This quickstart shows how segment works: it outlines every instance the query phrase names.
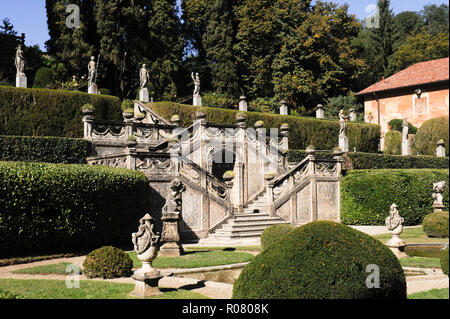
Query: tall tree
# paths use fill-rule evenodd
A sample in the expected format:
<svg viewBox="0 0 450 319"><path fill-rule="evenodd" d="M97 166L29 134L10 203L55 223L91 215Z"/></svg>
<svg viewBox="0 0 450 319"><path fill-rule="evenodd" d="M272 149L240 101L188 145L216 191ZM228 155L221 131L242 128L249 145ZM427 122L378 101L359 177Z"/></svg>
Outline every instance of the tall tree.
<svg viewBox="0 0 450 319"><path fill-rule="evenodd" d="M434 4L432 5L425 5L423 10L421 12L428 32L431 32L432 34L436 34L443 31L448 30L449 26L449 4L442 4L438 6Z"/></svg>

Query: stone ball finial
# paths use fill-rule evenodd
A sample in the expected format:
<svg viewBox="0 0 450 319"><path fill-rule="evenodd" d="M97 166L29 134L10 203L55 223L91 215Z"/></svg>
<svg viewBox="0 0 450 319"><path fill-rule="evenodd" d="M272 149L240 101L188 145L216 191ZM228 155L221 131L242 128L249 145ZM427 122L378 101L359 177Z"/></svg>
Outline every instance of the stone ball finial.
<svg viewBox="0 0 450 319"><path fill-rule="evenodd" d="M173 124L177 124L180 122L180 118L179 115L176 114L171 117L171 121Z"/></svg>
<svg viewBox="0 0 450 319"><path fill-rule="evenodd" d="M283 131L288 131L290 127L289 124L285 123L284 123L280 126L280 130Z"/></svg>
<svg viewBox="0 0 450 319"><path fill-rule="evenodd" d="M242 112L238 112L236 115L236 120L240 123L245 122L247 118L247 116Z"/></svg>
<svg viewBox="0 0 450 319"><path fill-rule="evenodd" d="M254 125L255 129L259 129L263 127L264 123L262 120L260 120L254 123Z"/></svg>

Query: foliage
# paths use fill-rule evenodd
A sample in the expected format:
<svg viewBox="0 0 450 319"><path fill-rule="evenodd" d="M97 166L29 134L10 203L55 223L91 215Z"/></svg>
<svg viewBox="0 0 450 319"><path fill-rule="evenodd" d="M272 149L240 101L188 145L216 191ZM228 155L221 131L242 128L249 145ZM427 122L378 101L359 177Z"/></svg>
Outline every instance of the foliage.
<svg viewBox="0 0 450 319"><path fill-rule="evenodd" d="M121 106L122 111L133 109L134 109L134 104L133 100L127 99L126 99L122 101Z"/></svg>
<svg viewBox="0 0 450 319"><path fill-rule="evenodd" d="M276 98L272 97L274 98L257 98L253 100L251 100L248 104L248 110L256 112L273 113L277 114L280 106L279 102Z"/></svg>
<svg viewBox="0 0 450 319"><path fill-rule="evenodd" d="M79 139L52 137L36 137L14 136L0 136L0 161L23 161L42 162L55 163L78 164L85 164L87 155L89 157L92 147L91 142L83 139Z"/></svg>
<svg viewBox="0 0 450 319"><path fill-rule="evenodd" d="M385 145L384 154L389 155L401 155L402 153L402 135L403 134L398 131L394 130L389 130L385 135Z"/></svg>
<svg viewBox="0 0 450 319"><path fill-rule="evenodd" d="M417 152L422 155L436 155L437 142L443 138L445 145L446 154L449 154L449 116L446 117L438 117L427 121L422 124L417 133L413 141L412 146L413 154L416 154Z"/></svg>
<svg viewBox="0 0 450 319"><path fill-rule="evenodd" d="M6 292L0 289L0 300L3 299L19 299L19 296L16 295L9 292Z"/></svg>
<svg viewBox="0 0 450 319"><path fill-rule="evenodd" d="M136 227L136 222L142 216L142 212L150 210L152 206L149 202L150 190L146 176L140 172L101 166L37 163L26 162L0 162L0 230L2 237L0 244L0 256L15 254L66 251L77 251L91 248L106 244L116 244L129 243L129 236Z"/></svg>
<svg viewBox="0 0 450 319"><path fill-rule="evenodd" d="M440 261L441 261L441 266L443 273L447 275L448 277L449 271L449 249L448 247L444 250L443 250Z"/></svg>
<svg viewBox="0 0 450 319"><path fill-rule="evenodd" d="M338 121L323 120L312 118L292 116L285 116L274 114L250 112L245 112L247 119L247 127L252 128L255 122L259 120L263 120L265 129L278 128L285 122L290 126L289 137L290 144L289 147L293 149L304 149L307 145L312 144L318 149L333 149L338 143L339 124ZM347 135L348 135L350 148L356 147L359 150L367 152L376 152L378 147L380 132L378 125L363 123L348 123ZM196 112L200 109L195 106L164 102L160 102L151 104L152 109L163 117L168 120L174 115L179 115L181 120L180 125L184 127L191 126ZM206 112L206 120L212 122L226 124L236 124L236 113L239 111L204 107L201 109Z"/></svg>
<svg viewBox="0 0 450 319"><path fill-rule="evenodd" d="M347 176L342 179L341 186L341 220L344 224L355 225L385 225L385 219L388 215L390 206L394 203L398 205L400 214L404 219L404 225L420 225L423 219L432 209L433 200L431 196L432 187L433 183L443 180L448 180L449 176L448 169L381 169L379 170L355 170L349 171ZM449 200L448 185L443 193L445 206L448 210Z"/></svg>
<svg viewBox="0 0 450 319"><path fill-rule="evenodd" d="M264 230L260 238L261 244L262 249L268 249L269 246L274 244L277 243L280 238L294 229L297 227L290 224L282 224L280 225L273 225L266 228Z"/></svg>
<svg viewBox="0 0 450 319"><path fill-rule="evenodd" d="M83 272L87 277L92 278L99 277L105 279L110 279L120 277L127 277L131 275L133 263L129 255L122 250L111 246L104 246L89 253L86 257L83 263Z"/></svg>
<svg viewBox="0 0 450 319"><path fill-rule="evenodd" d="M49 88L49 87L53 81L52 76L51 70L47 67L41 67L36 73L33 85L33 88Z"/></svg>
<svg viewBox="0 0 450 319"><path fill-rule="evenodd" d="M358 113L364 113L364 106L357 102L357 98L353 95L349 95L345 96L341 95L340 96L328 98L326 106L324 108L325 118L338 118L339 111L342 109L348 113L349 109L354 109Z"/></svg>
<svg viewBox="0 0 450 319"><path fill-rule="evenodd" d="M78 137L83 137L83 128L82 115L80 107L87 103L94 105L95 109L94 116L98 119L103 119L114 120L121 119L120 100L116 97L96 95L71 91L40 89L32 89L9 87L0 87L0 126L4 135L45 136Z"/></svg>
<svg viewBox="0 0 450 319"><path fill-rule="evenodd" d="M425 216L422 223L423 229L426 234L430 237L447 238L449 237L449 212L434 212Z"/></svg>
<svg viewBox="0 0 450 319"><path fill-rule="evenodd" d="M413 293L408 295L408 299L419 299L423 300L428 299L441 299L448 300L449 298L449 288L444 288L440 289L433 289L426 291L419 292Z"/></svg>
<svg viewBox="0 0 450 319"><path fill-rule="evenodd" d="M239 277L235 282L233 290L233 298L244 299L369 299L375 298L406 299L406 282L402 268L397 258L385 245L368 235L341 224L329 221L317 221L299 227L280 238L276 246L271 246L258 255L244 268ZM367 265L376 264L380 270L380 288L371 289L366 285L367 273Z"/></svg>
<svg viewBox="0 0 450 319"><path fill-rule="evenodd" d="M391 130L396 130L394 131L402 132L403 126L403 120L401 119L394 119L390 121L389 120L388 124ZM409 130L408 129L408 134L416 134L418 130L418 128L412 125L412 124L408 122L407 121Z"/></svg>
<svg viewBox="0 0 450 319"><path fill-rule="evenodd" d="M237 106L238 102L235 98L231 97L226 94L220 93L204 93L202 97L202 104L209 107L226 108Z"/></svg>

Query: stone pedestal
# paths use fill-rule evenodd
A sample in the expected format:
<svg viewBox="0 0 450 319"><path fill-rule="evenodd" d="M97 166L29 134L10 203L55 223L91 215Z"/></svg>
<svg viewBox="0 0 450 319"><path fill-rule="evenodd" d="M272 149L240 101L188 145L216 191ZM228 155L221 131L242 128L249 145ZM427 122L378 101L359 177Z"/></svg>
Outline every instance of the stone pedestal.
<svg viewBox="0 0 450 319"><path fill-rule="evenodd" d="M135 282L135 289L129 294L132 296L144 298L163 294L158 288L159 281L163 276L156 270L151 267L149 263L143 263L142 268L135 272L132 277Z"/></svg>
<svg viewBox="0 0 450 319"><path fill-rule="evenodd" d="M339 146L343 152L347 152L349 151L348 138L345 136L340 136L339 139Z"/></svg>
<svg viewBox="0 0 450 319"><path fill-rule="evenodd" d="M438 157L445 157L446 155L445 144L443 140L441 140L437 142L436 155Z"/></svg>
<svg viewBox="0 0 450 319"><path fill-rule="evenodd" d="M202 99L200 95L194 95L193 98L193 105L196 106L202 106Z"/></svg>
<svg viewBox="0 0 450 319"><path fill-rule="evenodd" d="M20 76L16 76L16 87L27 88L27 78L24 74L23 76L18 75Z"/></svg>
<svg viewBox="0 0 450 319"><path fill-rule="evenodd" d="M159 256L168 257L176 257L182 255L183 249L180 243L179 224L180 214L176 212L170 213L164 213L161 219L163 223L162 236L161 241L165 243L160 247Z"/></svg>
<svg viewBox="0 0 450 319"><path fill-rule="evenodd" d="M177 243L172 242L168 242L161 246L160 251L158 256L165 257L178 257L182 255L183 253L183 249L181 245Z"/></svg>
<svg viewBox="0 0 450 319"><path fill-rule="evenodd" d="M283 100L283 101L280 102L281 106L280 104L280 115L288 115L288 107L287 102Z"/></svg>
<svg viewBox="0 0 450 319"><path fill-rule="evenodd" d="M320 119L324 118L324 110L322 105L320 103L318 106L317 104L316 117L316 118Z"/></svg>
<svg viewBox="0 0 450 319"><path fill-rule="evenodd" d="M91 94L98 94L98 89L97 84L94 83L88 86L88 93Z"/></svg>
<svg viewBox="0 0 450 319"><path fill-rule="evenodd" d="M147 88L143 88L143 90L141 87L139 94L139 99L141 102L148 103L150 101L149 97L149 93Z"/></svg>
<svg viewBox="0 0 450 319"><path fill-rule="evenodd" d="M396 256L397 258L401 258L408 257L408 256L405 252L405 247L406 245L404 241L396 235L393 235L393 236L386 244L390 249Z"/></svg>
<svg viewBox="0 0 450 319"><path fill-rule="evenodd" d="M242 111L247 111L248 107L247 100L246 102L246 98L245 96L241 96L240 99L239 106L239 110Z"/></svg>
<svg viewBox="0 0 450 319"><path fill-rule="evenodd" d="M402 156L407 156L412 155L411 141L403 141L402 144Z"/></svg>
<svg viewBox="0 0 450 319"><path fill-rule="evenodd" d="M442 212L445 206L443 204L435 203L431 206L433 207L433 212Z"/></svg>

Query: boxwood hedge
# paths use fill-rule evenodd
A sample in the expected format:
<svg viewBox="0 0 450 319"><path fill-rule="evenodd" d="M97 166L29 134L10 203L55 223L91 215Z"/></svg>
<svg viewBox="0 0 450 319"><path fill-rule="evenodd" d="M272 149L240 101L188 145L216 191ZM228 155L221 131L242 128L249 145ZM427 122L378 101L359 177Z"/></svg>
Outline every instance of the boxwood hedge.
<svg viewBox="0 0 450 319"><path fill-rule="evenodd" d="M0 257L19 255L27 253L79 252L105 245L112 245L130 242L130 234L135 231L137 220L151 208L148 180L142 172L98 166L25 162L0 162L0 233L2 237L0 244Z"/></svg>
<svg viewBox="0 0 450 319"><path fill-rule="evenodd" d="M51 137L37 137L15 136L0 136L0 161L23 161L44 162L55 163L78 164L86 164L86 157L90 155L92 147L92 142L82 139Z"/></svg>
<svg viewBox="0 0 450 319"><path fill-rule="evenodd" d="M247 126L252 127L256 121L263 120L265 129L274 128L279 128L284 122L290 125L289 147L293 149L304 149L309 145L314 145L316 149L331 150L338 145L339 124L338 121L320 119L294 116L255 112L245 112L247 119ZM348 127L349 146L352 150L354 146L358 151L369 152L376 152L378 148L380 133L380 128L378 125L365 123L353 123L349 122ZM181 120L180 126L187 127L192 125L195 114L199 109L199 107L190 105L185 105L169 102L150 103L151 108L165 118L169 120L174 115L178 115ZM236 116L237 110L218 108L203 107L201 108L206 114L206 120L212 122L227 124L236 124Z"/></svg>
<svg viewBox="0 0 450 319"><path fill-rule="evenodd" d="M120 99L116 97L90 94L74 91L42 89L34 89L0 86L0 126L2 129L1 135L34 136L83 137L83 126L81 110L81 106L85 104L92 104L95 108L95 115L97 119L116 120L121 119Z"/></svg>
<svg viewBox="0 0 450 319"><path fill-rule="evenodd" d="M432 195L432 185L436 182L449 179L449 171L444 169L382 169L378 170L355 170L349 171L347 176L342 179L341 186L341 221L346 224L359 225L384 225L386 216L389 214L389 207L395 202L399 207L400 215L405 219L405 225L420 225L425 215L431 212L433 200ZM449 200L448 185L443 193L446 210L448 210Z"/></svg>

